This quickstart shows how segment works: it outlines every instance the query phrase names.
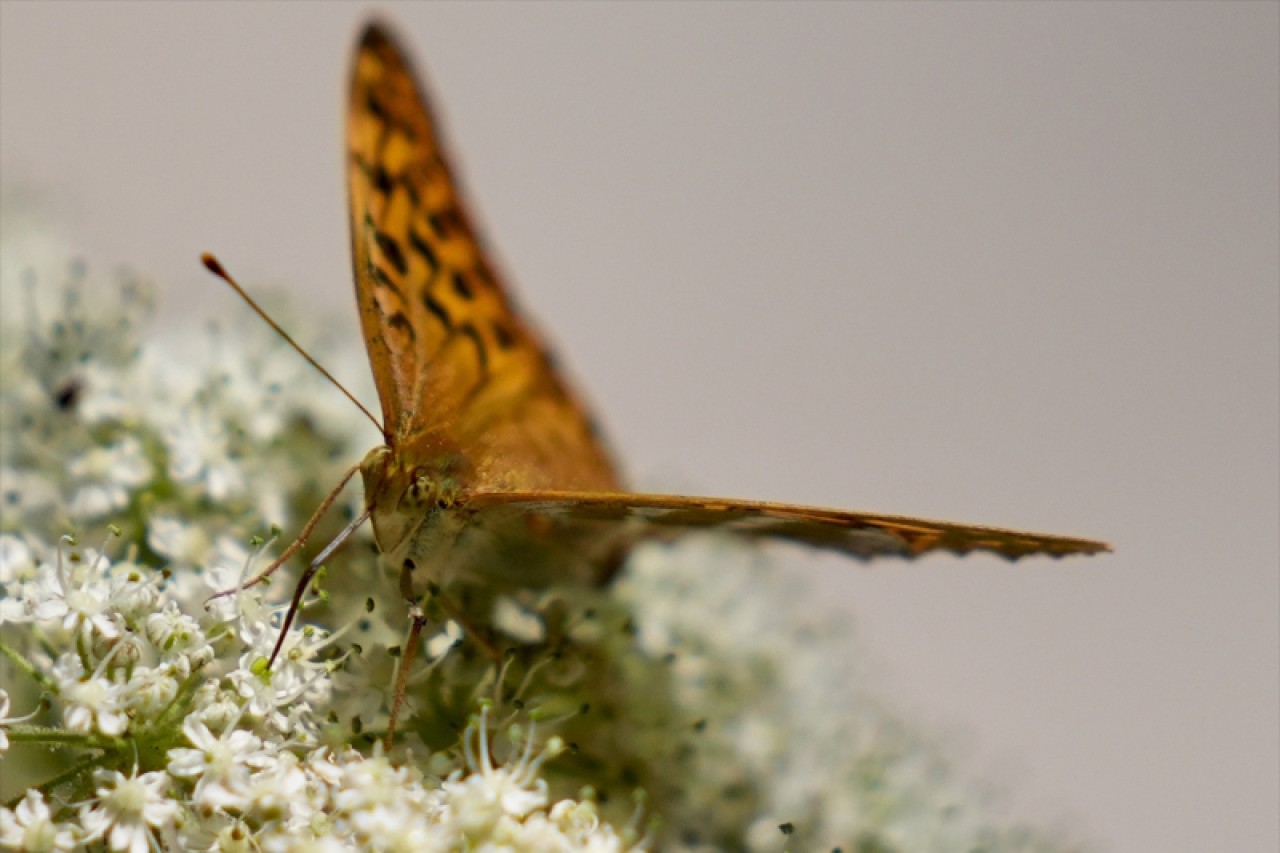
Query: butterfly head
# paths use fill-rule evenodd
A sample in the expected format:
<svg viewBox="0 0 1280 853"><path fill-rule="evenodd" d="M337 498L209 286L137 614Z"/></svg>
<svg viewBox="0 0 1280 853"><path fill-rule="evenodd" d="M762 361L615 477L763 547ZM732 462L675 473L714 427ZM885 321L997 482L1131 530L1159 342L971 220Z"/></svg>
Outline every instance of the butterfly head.
<svg viewBox="0 0 1280 853"><path fill-rule="evenodd" d="M435 513L450 509L456 504L459 491L457 480L443 467L418 465L390 446L382 445L371 450L361 463L361 473L375 538L381 551L389 556L398 553L408 544L425 521Z"/></svg>

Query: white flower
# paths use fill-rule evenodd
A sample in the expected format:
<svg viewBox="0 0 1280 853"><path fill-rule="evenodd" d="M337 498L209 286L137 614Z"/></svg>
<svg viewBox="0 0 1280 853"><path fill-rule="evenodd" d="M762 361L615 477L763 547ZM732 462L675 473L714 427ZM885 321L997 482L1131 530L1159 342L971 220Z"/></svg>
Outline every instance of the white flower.
<svg viewBox="0 0 1280 853"><path fill-rule="evenodd" d="M339 837L330 835L308 835L300 837L288 834L278 834L264 842L264 848L271 853L352 853L360 848L354 846ZM424 848L424 853L429 853L430 848Z"/></svg>
<svg viewBox="0 0 1280 853"><path fill-rule="evenodd" d="M385 839L390 842L387 846L400 848L405 831L416 822L415 817L431 813L433 797L423 788L420 775L413 768L393 766L385 757L378 757L350 762L343 767L343 775L333 801L360 839L383 846Z"/></svg>
<svg viewBox="0 0 1280 853"><path fill-rule="evenodd" d="M473 772L463 778L453 777L442 786L452 816L467 835L473 835L491 831L506 819L523 818L548 803L547 782L537 777L544 760L562 751L564 747L559 738L552 738L535 757L532 751L534 738L531 730L520 758L510 766L496 767L489 752L487 706L484 706L478 720L471 723L464 735L463 745L468 768Z"/></svg>
<svg viewBox="0 0 1280 853"><path fill-rule="evenodd" d="M168 772L173 776L198 779L192 799L195 804L220 809L244 809L249 800L251 772L264 770L275 763L273 750L264 746L262 739L247 731L232 728L219 736L214 736L204 722L193 715L184 720L183 733L194 748L176 748L169 750Z"/></svg>
<svg viewBox="0 0 1280 853"><path fill-rule="evenodd" d="M153 830L170 826L179 809L179 803L166 797L172 780L163 771L127 776L117 771L100 769L94 773L97 783L96 802L83 804L80 811L81 824L85 831L84 841L92 841L105 838L111 851L127 850L131 853L146 853L155 842Z"/></svg>
<svg viewBox="0 0 1280 853"><path fill-rule="evenodd" d="M546 636L546 629L541 618L537 614L522 606L511 596L503 595L496 600L493 612L493 622L495 627L519 643L534 644L543 641Z"/></svg>
<svg viewBox="0 0 1280 853"><path fill-rule="evenodd" d="M256 329L241 336L235 343L235 357L220 360L217 384L220 402L244 420L247 433L257 442L266 443L278 436L286 425L288 415L298 399L287 393L286 389L296 388L301 382L315 386L314 376L302 360L296 358L295 354L278 346L278 342L264 330ZM250 334L256 340L246 341Z"/></svg>
<svg viewBox="0 0 1280 853"><path fill-rule="evenodd" d="M34 603L34 617L40 620L61 620L64 629L110 640L121 636L120 616L112 604L113 591L111 580L99 553L88 565L77 552L65 559L60 547L54 569L45 566L37 582L40 592Z"/></svg>
<svg viewBox="0 0 1280 853"><path fill-rule="evenodd" d="M245 580L253 555L244 544L231 536L217 536L206 555L195 563L176 565L165 587L179 603L190 608L199 607L202 611L207 609L218 621L234 619L237 612L237 599L228 596L208 602L209 595L235 588ZM261 618L265 620L270 616L261 606L261 597L244 597L240 611L257 606L262 611ZM265 594L265 588L258 591L258 596ZM173 540L167 540L172 544L178 544Z"/></svg>
<svg viewBox="0 0 1280 853"><path fill-rule="evenodd" d="M258 833L242 819L219 812L191 812L181 824L177 844L172 849L187 851L209 851L213 853L259 853L262 849Z"/></svg>
<svg viewBox="0 0 1280 853"><path fill-rule="evenodd" d="M460 626L454 620L450 619L445 624L444 628L426 641L425 646L429 658L434 660L442 657L460 643L463 638L463 632Z"/></svg>
<svg viewBox="0 0 1280 853"><path fill-rule="evenodd" d="M247 710L253 716L263 718L280 731L310 736L315 724L298 725L314 708L327 705L333 693L335 661L320 660L319 653L332 643L339 632L332 633L303 624L301 619L295 619L287 632L282 635L281 630L288 604L275 608L279 619L274 619L262 600L260 588L248 589L227 597L236 606L238 635L245 646L238 668L228 674L228 679L242 698L248 700ZM278 643L279 651L268 666Z"/></svg>
<svg viewBox="0 0 1280 853"><path fill-rule="evenodd" d="M9 591L7 595L0 595L0 625L11 623L31 621L32 613L29 606L30 598L24 591L20 592Z"/></svg>
<svg viewBox="0 0 1280 853"><path fill-rule="evenodd" d="M173 675L184 680L193 670L210 663L216 658L215 650L195 619L183 612L175 601L170 599L164 602L160 609L147 615L143 620L143 630L148 641L159 653L168 656Z"/></svg>
<svg viewBox="0 0 1280 853"><path fill-rule="evenodd" d="M64 500L54 479L60 472L44 470L38 471L27 470L14 466L11 459L4 459L0 467L0 508L3 512L0 519L4 527L14 529L21 522L24 527L29 519L47 518L53 511L62 512ZM0 436L10 427L0 419Z"/></svg>
<svg viewBox="0 0 1280 853"><path fill-rule="evenodd" d="M54 672L58 684L59 694L64 702L64 720L69 730L84 733L96 731L109 736L118 736L128 728L128 717L125 710L127 691L126 685L107 678L103 673L109 660L104 660L97 673L88 676L84 673L79 656L68 652L60 658Z"/></svg>
<svg viewBox="0 0 1280 853"><path fill-rule="evenodd" d="M393 765L383 756L364 759L349 755L347 760L341 767L342 774L335 800L336 805L342 810L353 813L383 807L397 802L403 793L421 784L421 777L413 768Z"/></svg>
<svg viewBox="0 0 1280 853"><path fill-rule="evenodd" d="M147 483L153 475L153 468L139 440L132 436L127 436L118 443L104 447L95 447L69 461L66 472L80 484L67 509L73 516L81 518L95 518L120 509L128 504L129 490Z"/></svg>
<svg viewBox="0 0 1280 853"><path fill-rule="evenodd" d="M111 581L111 607L124 617L125 621L132 622L152 612L157 605L159 594L155 581L158 575L135 564L127 562L115 562L110 567L109 573Z"/></svg>
<svg viewBox="0 0 1280 853"><path fill-rule="evenodd" d="M0 623L30 621L34 616L37 601L40 597L40 585L41 569L33 548L22 538L9 534L0 534ZM5 473L0 470L0 483Z"/></svg>
<svg viewBox="0 0 1280 853"><path fill-rule="evenodd" d="M64 690L63 697L68 704L65 713L65 721L69 730L79 732L88 732L94 730L109 736L118 736L126 730L128 721L123 705L124 685L113 683L102 677L94 677L70 686Z"/></svg>
<svg viewBox="0 0 1280 853"><path fill-rule="evenodd" d="M199 486L212 500L224 500L242 492L246 485L241 466L230 452L230 440L225 424L199 409L192 408L185 411L180 419L168 429L165 436L169 451L169 473L176 481Z"/></svg>
<svg viewBox="0 0 1280 853"><path fill-rule="evenodd" d="M644 846L625 843L612 827L600 822L595 804L590 801L561 800L546 814L539 813L529 817L520 828L520 839L526 849L575 851L575 853L621 853L625 850L640 850Z"/></svg>
<svg viewBox="0 0 1280 853"><path fill-rule="evenodd" d="M269 669L266 664L279 629L260 633L253 645L240 657L240 667L228 674L228 679L242 698L248 700L247 710L253 716L262 718L279 731L301 736L314 726L303 722L316 706L327 704L327 698L332 692L332 670L330 664L316 661L315 654L327 641L323 633L301 628L295 623L285 640L280 653Z"/></svg>
<svg viewBox="0 0 1280 853"><path fill-rule="evenodd" d="M148 640L161 652L179 652L203 645L205 641L204 635L195 619L183 612L175 601L167 600L159 610L150 614L143 619L144 630Z"/></svg>
<svg viewBox="0 0 1280 853"><path fill-rule="evenodd" d="M136 381L130 382L127 375L116 369L96 362L91 362L82 366L76 379L81 389L76 406L77 416L86 423L100 423L128 419L136 403L136 399L129 399L137 396Z"/></svg>
<svg viewBox="0 0 1280 853"><path fill-rule="evenodd" d="M0 755L9 748L9 740L5 729L13 724L25 722L36 716L42 708L38 707L29 714L16 717L9 717L10 699L6 690L0 687Z"/></svg>
<svg viewBox="0 0 1280 853"><path fill-rule="evenodd" d="M192 703L193 711L210 729L223 730L235 726L242 714L240 703L233 692L223 688L216 681L205 681L197 689Z"/></svg>
<svg viewBox="0 0 1280 853"><path fill-rule="evenodd" d="M294 825L308 823L320 816L322 806L327 798L327 787L309 774L293 753L284 751L263 769L251 775L245 791L246 811L265 821L276 821L283 825Z"/></svg>
<svg viewBox="0 0 1280 853"><path fill-rule="evenodd" d="M152 516L147 523L147 541L152 549L181 566L198 566L204 564L212 553L212 544L206 531L199 525L185 522L171 516Z"/></svg>
<svg viewBox="0 0 1280 853"><path fill-rule="evenodd" d="M6 586L13 583L32 580L35 576L37 564L33 551L25 540L12 534L0 534L0 585Z"/></svg>
<svg viewBox="0 0 1280 853"><path fill-rule="evenodd" d="M70 851L76 846L70 825L63 823L57 823L52 820L52 813L39 790L30 789L12 812L6 808L0 808L0 845L8 849L42 853L49 851Z"/></svg>
<svg viewBox="0 0 1280 853"><path fill-rule="evenodd" d="M129 669L128 679L124 686L125 702L129 711L143 718L148 718L162 711L176 697L179 687L178 680L175 676L172 667L167 664L159 667L136 666Z"/></svg>

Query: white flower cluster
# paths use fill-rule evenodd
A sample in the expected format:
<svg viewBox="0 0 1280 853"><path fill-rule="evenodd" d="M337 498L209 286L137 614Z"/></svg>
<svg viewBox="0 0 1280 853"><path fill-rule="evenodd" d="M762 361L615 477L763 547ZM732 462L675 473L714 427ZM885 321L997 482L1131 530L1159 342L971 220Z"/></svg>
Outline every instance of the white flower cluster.
<svg viewBox="0 0 1280 853"><path fill-rule="evenodd" d="M46 240L0 232L0 533L0 848L23 850L417 851L698 850L1065 850L1050 836L992 818L988 803L955 780L932 747L884 708L840 653L844 627L811 620L790 579L752 562L747 549L712 538L639 548L612 588L519 590L471 605L461 622L491 622L501 661L438 612L419 650L398 740L388 752L382 745L406 607L365 537L355 537L307 597L273 664L267 667L293 587L288 581L239 589L281 547L276 530L295 530L360 451L361 419L290 351L254 326L209 334L205 358L180 358L142 332L150 304L146 288L127 278L117 298L75 265L67 278L40 262L32 280L12 261Z"/></svg>
<svg viewBox="0 0 1280 853"><path fill-rule="evenodd" d="M252 589L228 600L219 613L192 617L158 584L158 574L129 561L109 562L102 551L81 551L65 541L47 562L38 556L46 549L11 534L0 534L0 568L6 649L23 662L61 711L60 728L51 730L22 726L32 715L9 717L10 695L0 688L0 749L8 750L10 739L75 746L112 757L91 768L92 789L60 806L58 820L40 788L29 789L13 809L0 808L0 846L23 850L73 850L101 841L111 850L385 850L448 851L489 844L527 850L624 850L631 846L599 819L591 801L565 800L552 804L538 772L544 760L564 748L554 738L535 756L532 736L517 759L497 767L489 751L487 708L469 725L464 763L440 755L431 766L445 777L432 780L411 767L395 767L384 757L322 743L318 710L329 706L334 664L318 661L318 652L330 638L323 632L295 629L293 649L267 674L259 665L274 638L269 609ZM139 771L144 760L158 769Z"/></svg>
<svg viewBox="0 0 1280 853"><path fill-rule="evenodd" d="M545 784L536 775L543 757L560 749L554 740L535 758L527 750L514 765L494 767L485 744L484 714L467 732L480 743L468 767L433 782L411 767L392 765L385 756L366 757L351 749L335 755L327 746L302 755L276 744L269 746L241 729L217 738L204 725L189 718L183 729L193 748L171 748L167 770L123 772L100 767L93 772L95 790L64 820L57 820L40 789L29 789L14 809L0 808L0 846L26 851L70 851L104 843L108 849L142 853L149 850L276 851L280 852L365 850L431 853L467 850L588 851L602 853L641 849L623 838L635 834L629 826L622 837L600 819L592 801L562 800L550 806ZM183 781L196 780L194 790Z"/></svg>

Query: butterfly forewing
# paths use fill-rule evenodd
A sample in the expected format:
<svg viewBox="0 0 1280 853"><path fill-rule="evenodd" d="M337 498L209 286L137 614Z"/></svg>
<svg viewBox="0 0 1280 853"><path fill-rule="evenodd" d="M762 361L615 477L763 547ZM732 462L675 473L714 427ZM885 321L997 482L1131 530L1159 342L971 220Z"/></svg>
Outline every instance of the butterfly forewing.
<svg viewBox="0 0 1280 853"><path fill-rule="evenodd" d="M387 444L425 464L447 455L462 461L454 471L466 489L489 490L546 488L609 489L618 485L609 458L581 405L553 369L538 335L516 314L470 220L423 94L404 55L384 29L371 24L360 41L352 71L348 108L348 167L353 265L361 320L382 407Z"/></svg>

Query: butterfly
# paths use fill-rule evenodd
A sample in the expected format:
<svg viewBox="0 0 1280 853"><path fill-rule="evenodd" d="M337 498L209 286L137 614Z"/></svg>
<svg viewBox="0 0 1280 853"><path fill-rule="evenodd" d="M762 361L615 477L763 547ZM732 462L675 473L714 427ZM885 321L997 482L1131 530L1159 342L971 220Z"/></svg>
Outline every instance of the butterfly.
<svg viewBox="0 0 1280 853"><path fill-rule="evenodd" d="M351 255L360 320L381 407L383 440L342 481L361 473L366 507L314 562L297 589L294 610L311 573L349 532L368 519L383 556L402 573L401 588L408 599L461 584L499 583L538 586L575 576L599 583L637 541L707 528L758 538L779 539L866 559L883 556L912 558L932 551L988 551L1013 559L1034 554L1057 556L1105 552L1106 544L1084 539L897 516L790 504L627 491L595 423L561 373L542 338L516 308L473 223L425 97L404 51L384 25L374 22L361 35L351 68L346 123ZM340 483L293 543L260 578L271 573L296 551L342 487ZM205 265L241 290L207 254Z"/></svg>

